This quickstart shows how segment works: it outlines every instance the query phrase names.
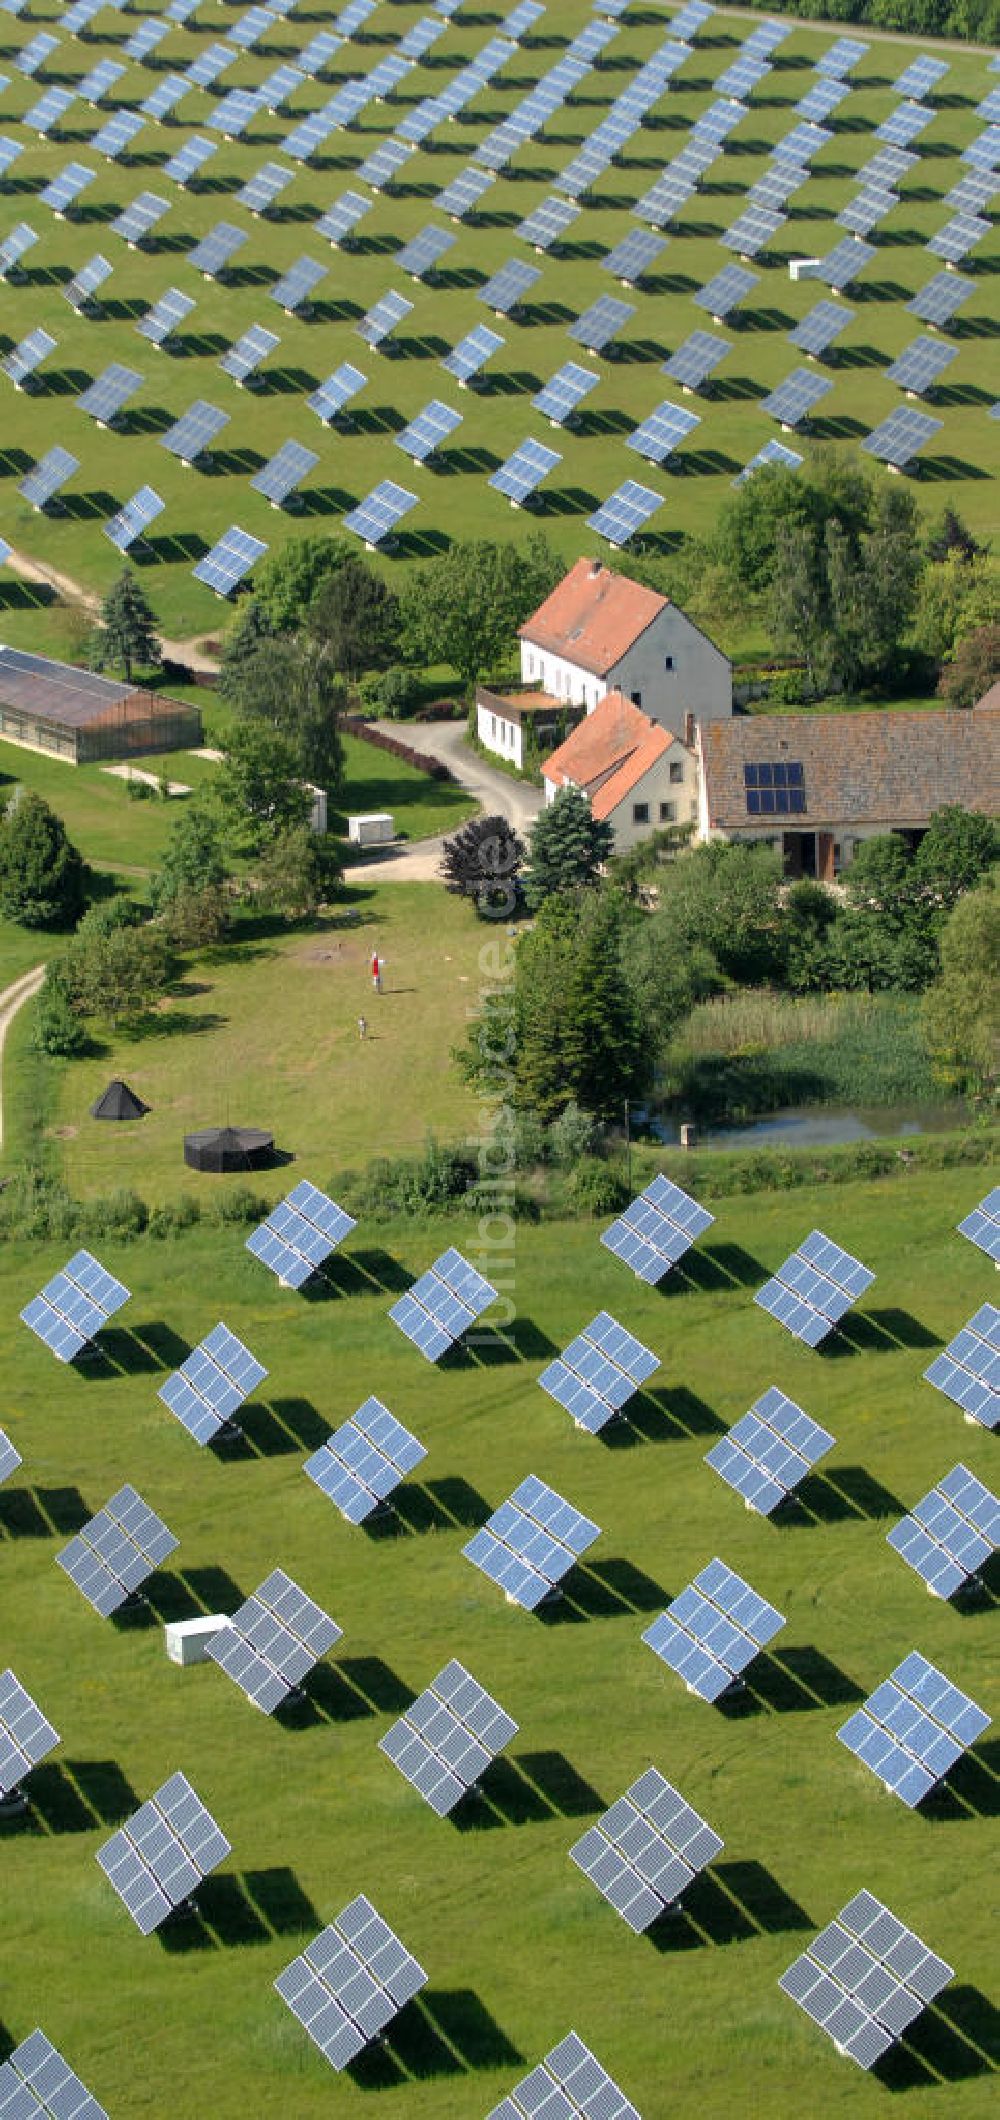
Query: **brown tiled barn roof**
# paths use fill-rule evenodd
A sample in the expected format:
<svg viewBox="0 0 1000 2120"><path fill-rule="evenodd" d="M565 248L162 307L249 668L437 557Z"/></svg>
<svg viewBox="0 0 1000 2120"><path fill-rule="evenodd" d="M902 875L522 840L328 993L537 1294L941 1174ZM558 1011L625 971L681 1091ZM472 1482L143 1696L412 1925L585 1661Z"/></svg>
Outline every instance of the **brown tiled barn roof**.
<svg viewBox="0 0 1000 2120"><path fill-rule="evenodd" d="M1000 699L989 695L972 710L883 711L737 717L706 724L702 739L709 825L723 830L762 829L775 821L793 829L883 825L920 828L936 810L948 805L1000 816ZM764 762L802 765L805 789L805 813L778 819L748 816L744 765Z"/></svg>

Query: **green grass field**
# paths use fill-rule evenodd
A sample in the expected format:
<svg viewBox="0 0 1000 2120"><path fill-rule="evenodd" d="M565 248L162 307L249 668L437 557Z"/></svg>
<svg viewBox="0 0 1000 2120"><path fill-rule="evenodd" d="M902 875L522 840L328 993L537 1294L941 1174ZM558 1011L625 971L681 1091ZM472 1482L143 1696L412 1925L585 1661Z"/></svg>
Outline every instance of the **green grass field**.
<svg viewBox="0 0 1000 2120"><path fill-rule="evenodd" d="M539 29L500 78L410 161L394 189L378 196L351 251L332 251L311 224L345 191L368 150L503 26L500 12L459 17L386 105L372 105L295 176L270 219L253 221L232 196L306 111L317 108L348 75L384 56L422 9L383 1L358 47L347 46L323 77L294 94L289 114L256 119L242 143L222 143L204 178L184 192L162 176L164 161L211 117L213 97L195 90L179 107L178 122L148 126L132 155L98 170L73 219L57 222L36 194L69 159L81 159L106 112L71 111L63 138L41 142L18 123L49 81L77 78L98 58L114 56L132 25L107 13L87 38L32 83L13 72L0 107L0 124L28 144L5 185L7 210L39 230L19 283L3 286L0 317L5 348L39 324L59 340L32 394L8 398L0 462L4 531L14 546L102 591L120 564L100 525L145 480L166 500L144 576L165 633L176 638L218 624L219 604L191 578L191 565L233 521L273 544L304 528L337 527L344 511L386 475L411 488L421 501L399 543L402 560L433 552L454 535L525 536L539 520L569 560L593 541L583 519L623 477L636 476L666 497L646 542L663 551L711 527L735 473L776 430L757 402L800 362L786 335L824 290L788 280L789 257L826 254L840 234L834 219L853 192L852 174L878 148L871 132L895 105L889 85L915 51L912 43L873 42L762 273L712 393L691 401L703 421L670 470L657 470L625 447L624 435L674 389L660 373L662 360L707 319L692 296L731 256L718 242L765 164L837 28L793 29L723 160L700 189L643 289L615 359L589 358L566 337L566 325L600 294L619 292L600 261L635 222L629 210L681 146L750 23L722 16L585 207L561 250L547 256L521 322L499 324L506 343L481 391L458 392L439 360L475 322L490 321L476 290L510 255L531 255L513 232L663 37L665 16L638 9L579 89L491 189L478 218L464 223L434 285L413 284L394 269L393 253L435 214L433 200L477 143L554 63L583 18L572 0L553 0ZM990 85L983 56L955 52L898 208L881 227L878 258L848 298L854 315L827 364L835 386L814 422L820 439L859 438L900 400L883 369L922 328L902 306L938 267L923 245L948 217L942 198L966 167L958 158L978 129L975 107ZM953 504L977 532L995 522L996 429L988 418L1000 248L995 227L967 264L976 290L952 329L958 355L928 407L945 422L924 459L919 490L929 512ZM530 432L564 451L541 513L512 515L486 476ZM156 439L197 396L232 416L207 474L182 469ZM549 435L529 398L572 355L601 374L576 431ZM289 437L319 451L298 514L274 513L247 479ZM465 416L437 471L410 465L391 438L432 396L442 396ZM128 108L226 27L215 10L198 26L172 31L144 72L131 63L113 98ZM119 432L100 432L73 401L110 360L140 369L144 379ZM35 516L15 491L29 463L58 441L81 459L61 514ZM306 408L307 393L346 358L368 376L351 433L327 432ZM363 310L396 282L413 303L397 358L369 353L354 329ZM255 321L281 333L257 393L241 392L217 367L223 349ZM201 281L185 256L218 218L235 219L250 235L226 287ZM270 285L303 251L330 266L310 322L286 317L266 298ZM135 321L171 283L197 298L176 354L157 352L135 333ZM143 251L128 251L107 223L144 187L169 197L172 209ZM314 20L282 21L265 51L238 58L223 87L254 84L314 34ZM98 319L78 318L61 299L66 281L99 248L115 266ZM32 608L36 593L9 580L0 591L0 622L43 642L50 619ZM54 16L51 8L3 24L0 65Z"/></svg>
<svg viewBox="0 0 1000 2120"><path fill-rule="evenodd" d="M972 1172L719 1204L717 1226L662 1296L635 1283L585 1224L518 1229L512 1262L517 1321L509 1333L431 1371L385 1317L393 1292L447 1241L478 1251L468 1222L357 1230L322 1302L284 1292L246 1254L236 1229L98 1249L134 1292L102 1360L83 1373L61 1371L17 1322L17 1311L63 1258L57 1247L10 1247L0 1336L7 1384L3 1422L26 1461L0 1498L5 1655L62 1735L61 1748L32 1776L33 1810L4 1831L6 1949L2 2020L11 2040L42 2022L112 2115L203 2113L225 2120L281 2105L298 2119L359 2110L370 2087L388 2120L477 2120L573 2025L650 2120L730 2120L733 2114L860 2120L885 2110L886 2086L918 2085L929 2120L984 2120L996 2065L995 1823L1000 1777L995 1737L953 1776L954 1793L909 1814L835 1740L847 1713L914 1645L996 1712L995 1596L967 1615L934 1601L884 1543L889 1524L959 1459L990 1479L992 1442L920 1378L931 1353L990 1293L988 1265L953 1230L982 1187ZM955 1967L955 1982L876 2081L840 2058L775 1985L812 1933L863 1885L882 1897ZM332 2075L270 1988L277 1971L360 1890L367 1892L430 1974L425 1997L351 2079ZM567 1858L587 1822L654 1763L725 1837L725 1853L655 1943L632 1935ZM212 1665L181 1671L166 1661L158 1618L232 1607L278 1563L323 1603L345 1630L298 1711L266 1722ZM114 1825L181 1767L232 1841L233 1854L201 1895L203 1917L142 1940L93 1860ZM457 1654L520 1723L509 1757L457 1824L436 1819L376 1748L392 1719ZM717 1553L787 1614L787 1625L731 1711L693 1699L640 1642L642 1628ZM601 1537L547 1621L513 1608L460 1555L470 1528L533 1470L601 1524ZM715 1437L776 1379L838 1438L801 1511L779 1527L753 1517L701 1460ZM53 1562L70 1531L125 1480L134 1481L181 1541L171 1568L151 1586L152 1611L120 1624L99 1621ZM374 1390L429 1448L390 1537L349 1528L302 1474L302 1457ZM662 1369L613 1446L580 1434L534 1383L541 1363L604 1304L662 1357ZM815 1220L849 1243L878 1273L859 1322L827 1355L806 1352L751 1303L752 1291ZM156 1399L164 1374L221 1314L269 1369L237 1452L201 1454ZM337 1153L333 1115L324 1158L307 1166L320 1178Z"/></svg>

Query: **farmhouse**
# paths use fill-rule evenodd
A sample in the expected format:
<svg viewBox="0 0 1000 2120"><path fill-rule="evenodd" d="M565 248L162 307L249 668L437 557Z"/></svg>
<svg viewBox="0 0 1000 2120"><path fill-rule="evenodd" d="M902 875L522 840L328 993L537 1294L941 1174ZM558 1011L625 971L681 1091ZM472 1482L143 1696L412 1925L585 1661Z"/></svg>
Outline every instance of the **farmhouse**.
<svg viewBox="0 0 1000 2120"><path fill-rule="evenodd" d="M995 685L971 711L954 709L739 717L698 729L699 790L698 836L769 844L783 853L787 874L831 881L851 860L858 842L895 831L919 839L936 810L949 805L1000 817L1000 685Z"/></svg>
<svg viewBox="0 0 1000 2120"><path fill-rule="evenodd" d="M600 561L581 558L519 631L522 681L564 702L582 705L591 713L605 694L616 689L660 726L683 739L692 716L702 725L732 714L732 669L730 661L684 613L666 597L605 567Z"/></svg>
<svg viewBox="0 0 1000 2120"><path fill-rule="evenodd" d="M576 787L588 796L593 815L612 824L618 853L627 850L654 830L675 823L691 823L697 816L697 755L676 736L651 719L617 689L607 693L542 767L547 803L551 803L562 787Z"/></svg>
<svg viewBox="0 0 1000 2120"><path fill-rule="evenodd" d="M203 739L200 709L129 683L122 683L39 656L0 644L0 736L76 764L127 758L200 745Z"/></svg>

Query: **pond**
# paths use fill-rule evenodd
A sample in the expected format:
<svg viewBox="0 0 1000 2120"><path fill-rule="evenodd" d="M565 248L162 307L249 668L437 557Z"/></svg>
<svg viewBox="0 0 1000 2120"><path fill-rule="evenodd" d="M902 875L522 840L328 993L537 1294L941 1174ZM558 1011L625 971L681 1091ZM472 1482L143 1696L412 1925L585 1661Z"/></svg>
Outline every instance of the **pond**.
<svg viewBox="0 0 1000 2120"><path fill-rule="evenodd" d="M756 1147L816 1148L879 1138L901 1137L920 1133L949 1130L964 1123L969 1116L967 1107L958 1099L934 1104L868 1108L836 1108L818 1107L777 1110L749 1123L724 1127L698 1127L694 1141L698 1148L742 1149ZM679 1146L681 1122L673 1115L650 1112L644 1121L656 1141Z"/></svg>

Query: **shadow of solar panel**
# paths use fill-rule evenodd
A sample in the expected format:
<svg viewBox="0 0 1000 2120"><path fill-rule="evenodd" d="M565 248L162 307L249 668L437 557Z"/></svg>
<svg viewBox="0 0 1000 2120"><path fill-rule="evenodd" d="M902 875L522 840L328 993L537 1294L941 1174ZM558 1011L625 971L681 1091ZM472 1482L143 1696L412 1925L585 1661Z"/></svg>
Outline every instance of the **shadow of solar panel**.
<svg viewBox="0 0 1000 2120"><path fill-rule="evenodd" d="M237 584L267 552L268 545L234 524L225 532L208 553L192 570L194 577L202 581L221 597L227 596Z"/></svg>
<svg viewBox="0 0 1000 2120"><path fill-rule="evenodd" d="M831 2037L838 2049L866 2069L872 2068L951 1979L954 1970L934 1954L872 1894L862 1890L817 1937L780 1978L778 1985Z"/></svg>
<svg viewBox="0 0 1000 2120"><path fill-rule="evenodd" d="M230 1845L182 1772L177 1772L97 1851L96 1859L142 1934L149 1934L176 1908L186 1903L201 1881L231 1852Z"/></svg>
<svg viewBox="0 0 1000 2120"><path fill-rule="evenodd" d="M860 449L901 470L944 424L940 421L909 406L895 409L885 420L860 442Z"/></svg>
<svg viewBox="0 0 1000 2120"><path fill-rule="evenodd" d="M570 1857L635 1932L640 1934L677 1901L696 1875L720 1854L725 1843L657 1769L649 1768L569 1850Z"/></svg>
<svg viewBox="0 0 1000 2120"><path fill-rule="evenodd" d="M489 2114L486 2120L641 2120L638 2111L575 2032L571 2032Z"/></svg>
<svg viewBox="0 0 1000 2120"><path fill-rule="evenodd" d="M519 506L531 496L540 484L562 461L561 454L528 437L497 470L488 480L490 487L506 496L512 506Z"/></svg>
<svg viewBox="0 0 1000 2120"><path fill-rule="evenodd" d="M88 2091L82 2081L70 2068L59 2051L39 2028L17 2046L0 2068L0 2110L15 2120L79 2120L109 2120L106 2110Z"/></svg>
<svg viewBox="0 0 1000 2120"><path fill-rule="evenodd" d="M35 508L40 509L57 494L60 488L79 469L79 461L62 447L56 446L47 452L34 468L18 485L18 493Z"/></svg>
<svg viewBox="0 0 1000 2120"><path fill-rule="evenodd" d="M517 1733L518 1726L459 1662L452 1660L380 1741L379 1747L439 1817L447 1815L475 1785L490 1763Z"/></svg>
<svg viewBox="0 0 1000 2120"><path fill-rule="evenodd" d="M21 1318L61 1360L68 1361L93 1339L103 1325L130 1298L128 1289L104 1269L96 1258L86 1250L79 1250L22 1311Z"/></svg>
<svg viewBox="0 0 1000 2120"><path fill-rule="evenodd" d="M109 541L123 554L127 552L163 510L165 504L159 495L150 486L142 486L111 520L102 526Z"/></svg>
<svg viewBox="0 0 1000 2120"><path fill-rule="evenodd" d="M683 1679L688 1690L711 1702L717 1701L740 1676L785 1623L783 1616L716 1557L643 1633L642 1640Z"/></svg>
<svg viewBox="0 0 1000 2120"><path fill-rule="evenodd" d="M961 1463L948 1474L887 1535L887 1543L920 1575L932 1595L947 1599L966 1588L1000 1544L1000 1500Z"/></svg>
<svg viewBox="0 0 1000 2120"><path fill-rule="evenodd" d="M966 1418L990 1429L996 1429L1000 1423L1000 1308L985 1303L924 1372L924 1377L960 1407Z"/></svg>
<svg viewBox="0 0 1000 2120"><path fill-rule="evenodd" d="M575 1562L600 1534L600 1528L534 1475L529 1475L463 1548L463 1555L503 1589L508 1600L532 1610L549 1597Z"/></svg>
<svg viewBox="0 0 1000 2120"><path fill-rule="evenodd" d="M990 1716L915 1650L889 1676L837 1732L839 1740L879 1777L890 1792L898 1796L910 1808L916 1807L941 1781L964 1752L989 1726Z"/></svg>
<svg viewBox="0 0 1000 2120"><path fill-rule="evenodd" d="M569 1413L578 1427L595 1434L617 1415L660 1366L658 1358L603 1310L538 1377L539 1384Z"/></svg>
<svg viewBox="0 0 1000 2120"><path fill-rule="evenodd" d="M247 240L247 232L225 222L219 222L202 239L188 255L188 264L207 278L214 278L223 270Z"/></svg>
<svg viewBox="0 0 1000 2120"><path fill-rule="evenodd" d="M957 1230L995 1262L1000 1262L1000 1186L996 1186L959 1224Z"/></svg>
<svg viewBox="0 0 1000 2120"><path fill-rule="evenodd" d="M177 1548L178 1540L133 1486L125 1485L90 1519L55 1559L101 1617L107 1617L121 1608L155 1569Z"/></svg>
<svg viewBox="0 0 1000 2120"><path fill-rule="evenodd" d="M631 480L625 480L587 520L587 526L616 547L624 545L650 518L663 503L663 497Z"/></svg>
<svg viewBox="0 0 1000 2120"><path fill-rule="evenodd" d="M4 359L1 365L4 372L17 388L29 376L35 372L43 360L56 349L56 340L42 328L38 327L23 338Z"/></svg>
<svg viewBox="0 0 1000 2120"><path fill-rule="evenodd" d="M462 424L462 415L438 400L433 398L423 409L394 439L396 445L413 460L423 462L434 455L444 440Z"/></svg>
<svg viewBox="0 0 1000 2120"><path fill-rule="evenodd" d="M626 445L650 461L661 465L700 422L699 416L664 400L626 439Z"/></svg>
<svg viewBox="0 0 1000 2120"><path fill-rule="evenodd" d="M341 1638L342 1628L279 1567L250 1595L206 1646L206 1654L225 1671L263 1713L270 1714L294 1692L322 1655Z"/></svg>
<svg viewBox="0 0 1000 2120"><path fill-rule="evenodd" d="M871 1284L875 1276L856 1259L815 1229L755 1296L753 1300L808 1345L817 1346Z"/></svg>
<svg viewBox="0 0 1000 2120"><path fill-rule="evenodd" d="M59 1735L41 1712L33 1698L8 1667L0 1676L0 1800L7 1802L18 1792L22 1779L61 1742Z"/></svg>
<svg viewBox="0 0 1000 2120"><path fill-rule="evenodd" d="M763 1393L753 1406L707 1454L705 1460L743 1499L746 1507L766 1516L788 1499L807 1472L832 1448L835 1439L775 1385Z"/></svg>
<svg viewBox="0 0 1000 2120"><path fill-rule="evenodd" d="M304 1472L337 1507L349 1522L360 1523L377 1510L400 1483L427 1455L425 1447L393 1416L377 1397L370 1396L350 1420L344 1423L303 1465Z"/></svg>
<svg viewBox="0 0 1000 2120"><path fill-rule="evenodd" d="M363 1894L356 1899L274 1980L274 1987L332 2067L344 2069L426 1983L427 1975Z"/></svg>
<svg viewBox="0 0 1000 2120"><path fill-rule="evenodd" d="M228 1425L233 1414L268 1373L241 1342L220 1322L159 1389L158 1396L200 1445L204 1445Z"/></svg>

